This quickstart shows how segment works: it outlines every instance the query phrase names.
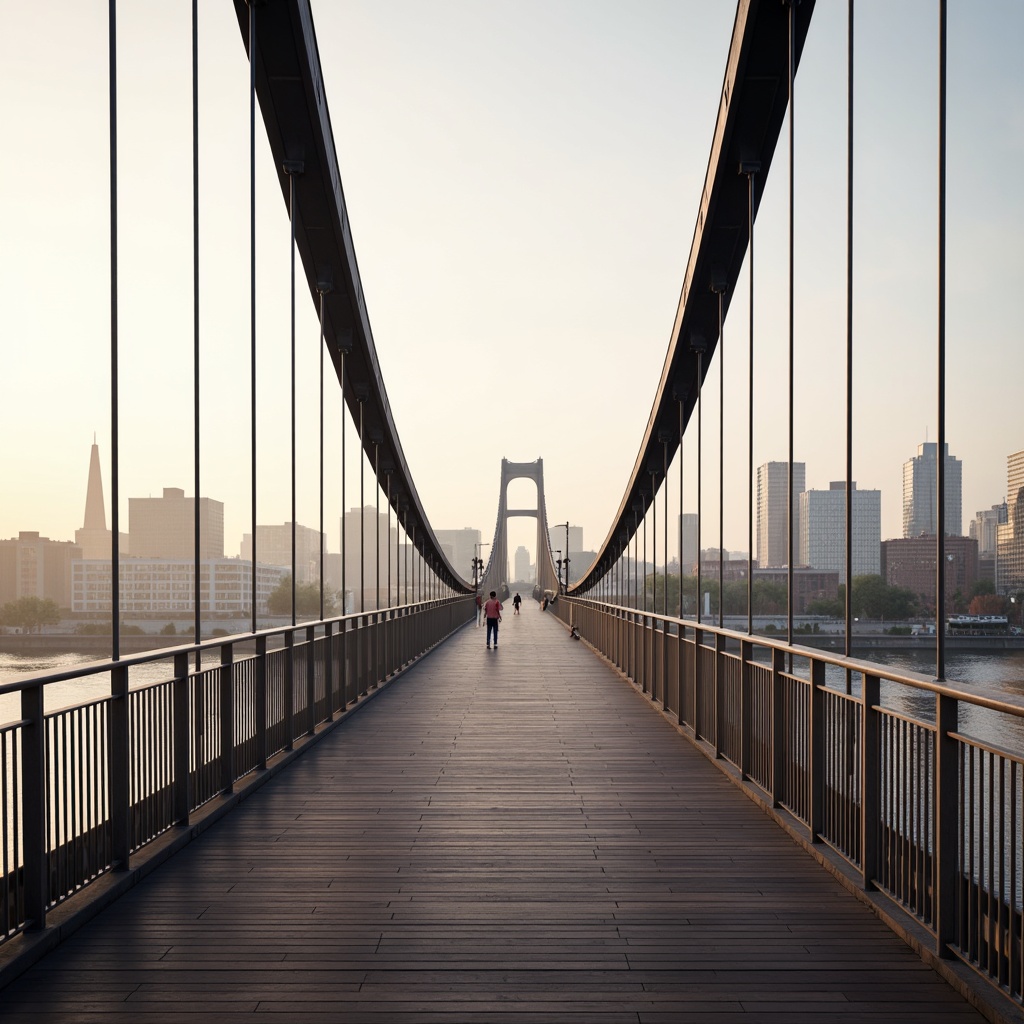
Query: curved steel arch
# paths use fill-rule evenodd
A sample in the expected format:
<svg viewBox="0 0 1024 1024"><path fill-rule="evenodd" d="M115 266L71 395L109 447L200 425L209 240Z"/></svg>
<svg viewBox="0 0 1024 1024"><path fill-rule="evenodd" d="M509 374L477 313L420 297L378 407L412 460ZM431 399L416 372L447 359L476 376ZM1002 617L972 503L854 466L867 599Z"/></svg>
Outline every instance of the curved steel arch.
<svg viewBox="0 0 1024 1024"><path fill-rule="evenodd" d="M407 535L439 578L457 592L472 593L472 586L454 569L439 544L425 512L404 455L382 377L361 282L342 185L309 0L249 0L256 4L255 59L256 92L286 205L292 180L296 191L296 243L311 296L317 308L323 293L323 334L353 421L359 422L360 406L364 425L362 446L370 465L389 477L389 501ZM249 2L233 0L243 41L249 49Z"/></svg>
<svg viewBox="0 0 1024 1024"><path fill-rule="evenodd" d="M718 343L718 290L723 291L723 312L728 309L748 245L748 181L746 168L757 165L753 198L755 214L788 106L788 63L790 5L779 0L739 0L711 152L688 261L669 345L650 416L631 475L613 522L589 572L571 590L584 593L597 583L620 558L635 530L635 523L645 515L681 442L680 420L684 430L697 403L698 367L703 380ZM793 5L796 46L793 60L798 64L814 7L814 0L803 0ZM691 347L694 342L706 345L701 361Z"/></svg>

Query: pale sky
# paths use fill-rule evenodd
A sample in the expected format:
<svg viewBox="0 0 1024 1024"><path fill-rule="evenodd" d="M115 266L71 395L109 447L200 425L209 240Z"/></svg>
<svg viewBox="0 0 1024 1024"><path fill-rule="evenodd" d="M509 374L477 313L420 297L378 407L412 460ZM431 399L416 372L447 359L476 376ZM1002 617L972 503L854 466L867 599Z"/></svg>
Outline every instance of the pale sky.
<svg viewBox="0 0 1024 1024"><path fill-rule="evenodd" d="M380 364L408 462L434 527L493 530L501 461L544 458L549 519L582 525L587 548L603 541L637 453L668 344L703 184L734 16L732 4L697 2L314 0L314 17L342 179ZM1 538L29 529L65 541L82 525L90 443L98 436L110 518L109 263L106 7L104 0L0 1L0 127L8 149L0 168L0 326L4 355ZM901 535L902 464L936 434L937 4L929 0L858 0L855 185L855 480L882 491L882 538ZM963 522L1005 497L1007 453L1024 448L1024 353L1017 302L1024 264L1019 174L1024 147L1024 5L1008 0L950 2L947 302L947 441L963 463ZM119 76L121 527L127 529L127 500L174 486L193 494L190 3L119 2ZM250 523L249 384L248 64L231 4L201 3L202 494L225 502L225 553L233 555ZM796 460L806 462L808 488L844 477L846 3L818 0L796 85ZM259 523L290 520L288 420L288 225L265 141L258 141ZM786 459L788 153L784 134L773 165L756 232L755 462ZM726 326L726 548L747 549L747 285L744 271ZM299 307L299 523L318 526L318 332L311 302ZM337 551L341 483L331 461L341 429L336 390L329 393L326 533ZM718 360L705 383L703 464L718 466ZM705 482L703 544L718 544L717 476ZM528 521L512 520L511 545L535 546ZM346 505L358 504L357 466L351 467ZM687 477L697 462L692 430L685 443ZM529 505L532 487L523 483L512 504ZM669 510L678 509L675 471L670 472ZM688 484L686 511L696 511L696 491Z"/></svg>

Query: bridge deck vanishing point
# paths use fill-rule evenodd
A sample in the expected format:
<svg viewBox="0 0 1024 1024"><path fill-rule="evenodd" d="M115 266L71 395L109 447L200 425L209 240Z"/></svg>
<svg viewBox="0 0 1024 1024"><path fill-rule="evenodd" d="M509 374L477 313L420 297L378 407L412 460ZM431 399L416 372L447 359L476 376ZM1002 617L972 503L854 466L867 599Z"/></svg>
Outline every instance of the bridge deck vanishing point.
<svg viewBox="0 0 1024 1024"><path fill-rule="evenodd" d="M984 1019L722 775L630 686L530 600L519 617L506 613L498 651L485 650L483 628L463 629L0 994L0 1020L14 1021L249 1021L255 1014L286 1021L403 1022L707 1022L824 1021L976 1022Z"/></svg>

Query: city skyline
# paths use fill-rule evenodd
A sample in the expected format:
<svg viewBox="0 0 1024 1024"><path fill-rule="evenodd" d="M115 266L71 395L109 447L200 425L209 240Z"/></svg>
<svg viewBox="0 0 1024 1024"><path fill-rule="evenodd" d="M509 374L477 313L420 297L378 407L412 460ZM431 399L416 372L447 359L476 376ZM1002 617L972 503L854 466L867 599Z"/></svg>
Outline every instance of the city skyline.
<svg viewBox="0 0 1024 1024"><path fill-rule="evenodd" d="M345 0L315 10L317 37L354 239L383 373L406 454L432 524L473 525L490 535L501 457L546 458L549 517L581 523L592 547L600 548L636 455L672 321L709 152L733 14L729 5L508 4L381 5ZM0 305L7 344L36 355L12 361L6 422L34 425L0 453L0 537L34 529L50 537L71 536L60 524L77 520L83 481L75 435L98 433L105 478L110 481L107 84L93 57L107 47L105 4L10 5L0 52L9 133L33 149L33 189L25 190L17 161L0 168L6 192L20 196L0 259ZM898 6L866 2L857 6L854 478L883 492L882 537L898 537L900 465L923 438L935 438L935 16L932 4L910 0ZM125 529L128 496L155 493L169 480L192 490L191 385L191 198L188 12L125 2L119 11L121 304L120 524ZM1022 221L1021 199L1003 172L1023 150L1024 75L1013 55L1024 30L1021 5L1000 1L981 19L959 4L950 9L947 437L964 463L963 504L968 515L1004 499L1006 454L1024 447L1017 415L1023 355L1013 303L1024 262L1004 226ZM233 11L201 10L201 328L205 379L200 493L220 493L229 538L248 532L248 193L236 185L248 154L248 70ZM820 483L843 476L845 75L845 11L818 5L797 79L796 372L795 446L801 462L824 469ZM287 222L264 140L257 139L260 449L257 521L288 522L286 443L279 428L287 332ZM785 451L785 260L787 160L779 148L758 215L756 465ZM739 374L746 340L746 294L737 286L726 324L726 548L747 548L746 387ZM298 409L298 522L317 523L315 402ZM566 448L551 431L583 396L596 396L616 413L590 417L585 441ZM307 300L298 309L300 390L316 392L316 314ZM436 386L474 398L464 431L422 397ZM326 478L329 521L357 502L359 468L351 466L344 503L336 472ZM717 355L702 398L705 423L717 425ZM49 278L54 236L75 273ZM718 525L717 487L705 486L702 521ZM340 411L328 401L329 455L340 433ZM705 430L704 465L717 462L717 432ZM688 480L697 460L693 429L684 442ZM66 189L67 152L75 152L75 189ZM514 523L509 548L533 542ZM718 544L717 530L704 529L702 544Z"/></svg>

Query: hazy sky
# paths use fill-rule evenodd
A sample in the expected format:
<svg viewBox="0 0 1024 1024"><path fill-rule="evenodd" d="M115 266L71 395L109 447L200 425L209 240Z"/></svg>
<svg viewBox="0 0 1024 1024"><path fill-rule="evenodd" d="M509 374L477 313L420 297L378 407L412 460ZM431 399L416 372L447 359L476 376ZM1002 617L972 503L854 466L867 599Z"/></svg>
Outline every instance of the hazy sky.
<svg viewBox="0 0 1024 1024"><path fill-rule="evenodd" d="M603 541L635 459L670 336L710 148L735 10L725 2L333 1L312 4L334 134L377 351L405 453L434 526L493 530L502 455L518 462L544 457L549 519L582 525L588 548ZM109 264L106 2L82 0L37 4L0 0L0 127L9 149L0 169L0 320L4 357L1 537L26 529L67 540L82 523L90 443L97 435L110 507ZM882 491L883 538L901 534L902 463L936 435L937 4L930 0L857 2L855 234L855 480ZM1024 355L1017 302L1024 261L1018 239L1024 216L1016 171L1024 154L1024 4L950 2L947 332L947 440L964 465L963 522L1005 496L1007 453L1024 448ZM127 528L127 499L178 486L193 494L190 15L189 3L119 2L119 294L122 530ZM225 551L234 555L249 523L248 68L231 4L201 3L202 493L225 502ZM796 89L796 452L814 489L844 476L846 3L818 0ZM288 222L264 141L258 143L259 522L288 521ZM756 462L786 459L787 150L780 146L756 227ZM747 548L747 293L744 275L726 325L726 548ZM314 308L304 301L299 312L299 523L318 525L318 338ZM333 464L341 413L329 393L326 531L336 551L341 482ZM717 467L718 361L705 386L703 463ZM703 544L718 544L717 477L705 484ZM533 546L533 527L513 519L510 544ZM356 467L351 467L346 505L358 504ZM528 505L532 486L522 483L511 503ZM687 438L686 473L696 464L695 439ZM679 507L674 470L668 507Z"/></svg>

